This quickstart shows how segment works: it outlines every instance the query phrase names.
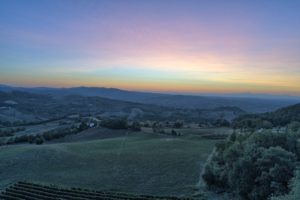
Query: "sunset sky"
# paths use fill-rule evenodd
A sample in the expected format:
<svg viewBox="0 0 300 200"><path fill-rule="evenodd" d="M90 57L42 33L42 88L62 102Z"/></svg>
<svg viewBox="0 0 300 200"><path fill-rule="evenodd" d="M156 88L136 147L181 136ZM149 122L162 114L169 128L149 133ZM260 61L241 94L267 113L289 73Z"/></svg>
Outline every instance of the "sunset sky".
<svg viewBox="0 0 300 200"><path fill-rule="evenodd" d="M41 0L0 0L0 83L21 86L46 86L61 87L84 86L114 87L124 89L146 91L196 93L260 93L300 95L300 0L163 0Z"/></svg>

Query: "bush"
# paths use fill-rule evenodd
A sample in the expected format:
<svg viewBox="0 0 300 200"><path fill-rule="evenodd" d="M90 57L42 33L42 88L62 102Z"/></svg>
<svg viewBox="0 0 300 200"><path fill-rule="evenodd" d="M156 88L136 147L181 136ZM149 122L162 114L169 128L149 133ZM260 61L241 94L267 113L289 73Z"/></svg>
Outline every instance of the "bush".
<svg viewBox="0 0 300 200"><path fill-rule="evenodd" d="M24 135L20 136L14 138L14 143L23 143L28 142L28 136L27 135Z"/></svg>
<svg viewBox="0 0 300 200"><path fill-rule="evenodd" d="M16 128L8 128L0 129L0 137L7 137L14 136L14 133L17 132L23 131L26 129L23 127L18 127Z"/></svg>
<svg viewBox="0 0 300 200"><path fill-rule="evenodd" d="M145 127L150 127L150 124L146 122L142 125Z"/></svg>
<svg viewBox="0 0 300 200"><path fill-rule="evenodd" d="M171 135L176 136L181 136L183 135L179 132L172 129L171 134Z"/></svg>
<svg viewBox="0 0 300 200"><path fill-rule="evenodd" d="M300 129L300 122L296 121L291 122L288 126L288 127L291 131L296 132Z"/></svg>
<svg viewBox="0 0 300 200"><path fill-rule="evenodd" d="M130 131L131 130L136 131L141 131L141 126L139 122L135 121L129 126Z"/></svg>
<svg viewBox="0 0 300 200"><path fill-rule="evenodd" d="M297 148L291 148L291 142L289 138L292 135L286 134L277 134L275 135L270 132L265 132L263 133L256 133L245 135L237 135L235 134L229 137L226 142L219 143L215 150L210 161L205 168L205 172L202 176L208 187L218 189L224 191L233 193L245 199L251 199L255 200L266 199L272 194L278 195L288 193L288 184L296 167L297 153L296 155ZM293 141L296 143L297 139Z"/></svg>
<svg viewBox="0 0 300 200"><path fill-rule="evenodd" d="M176 121L173 126L175 128L182 128L184 124L182 121Z"/></svg>
<svg viewBox="0 0 300 200"><path fill-rule="evenodd" d="M89 128L89 127L86 123L82 122L81 122L78 129L79 132L85 130Z"/></svg>
<svg viewBox="0 0 300 200"><path fill-rule="evenodd" d="M31 144L35 142L35 137L37 136L30 135L27 137L27 141Z"/></svg>
<svg viewBox="0 0 300 200"><path fill-rule="evenodd" d="M103 119L100 124L100 126L112 129L126 129L128 128L127 121L126 119L118 119L111 118L107 119Z"/></svg>
<svg viewBox="0 0 300 200"><path fill-rule="evenodd" d="M160 133L164 134L165 132L162 124L158 122L156 122L152 124L152 131L155 133Z"/></svg>
<svg viewBox="0 0 300 200"><path fill-rule="evenodd" d="M43 144L44 140L39 136L35 138L35 144L39 145Z"/></svg>
<svg viewBox="0 0 300 200"><path fill-rule="evenodd" d="M296 174L297 175L293 178L291 183L290 186L291 191L286 195L278 196L274 195L271 199L272 200L296 200L300 199L300 171L297 171Z"/></svg>
<svg viewBox="0 0 300 200"><path fill-rule="evenodd" d="M40 144L41 144L45 141L43 140L49 141L55 139L61 138L66 136L67 135L75 134L81 131L82 129L82 127L77 128L72 126L72 127L63 128L59 128L54 130L52 130L45 132L40 135L25 135L14 137L9 138L9 140L5 143L8 144L23 143L27 142L31 144L33 143Z"/></svg>

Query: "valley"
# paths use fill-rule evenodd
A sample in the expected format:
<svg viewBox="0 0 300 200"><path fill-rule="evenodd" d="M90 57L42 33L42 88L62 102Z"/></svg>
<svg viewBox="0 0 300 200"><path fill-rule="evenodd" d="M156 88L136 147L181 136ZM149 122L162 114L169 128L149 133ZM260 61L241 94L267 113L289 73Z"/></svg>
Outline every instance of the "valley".
<svg viewBox="0 0 300 200"><path fill-rule="evenodd" d="M80 139L66 137L64 141L54 142L50 144L36 145L26 144L3 146L0 147L0 156L1 162L0 166L1 176L0 187L4 187L17 181L22 180L29 180L35 182L61 185L71 187L80 187L100 190L103 191L116 191L129 193L148 194L156 195L187 196L194 192L202 168L216 141L208 139L204 139L198 136L190 135L180 137L176 137L139 132L135 133L114 133L110 131L111 137L101 138L103 139L95 138L86 140L82 137Z"/></svg>
<svg viewBox="0 0 300 200"><path fill-rule="evenodd" d="M45 94L38 94L16 91L10 92L0 92L1 105L0 136L0 187L3 191L3 195L14 194L15 190L13 185L21 181L44 185L52 185L64 188L79 188L111 193L112 197L116 193L201 199L230 199L234 197L230 190L219 192L217 187L224 182L219 182L220 170L224 168L221 164L227 160L232 148L238 148L233 143L244 142L248 146L248 138L263 137L257 141L267 142L270 134L277 134L271 141L277 144L276 137L281 137L291 145L287 150L298 153L297 140L300 127L298 111L299 104L294 105L272 112L260 114L252 114L235 107L217 107L210 109L188 109L167 107L107 99L100 97L89 97L74 95L61 96ZM273 146L267 143L266 152ZM279 144L286 148L287 143Z"/></svg>
<svg viewBox="0 0 300 200"><path fill-rule="evenodd" d="M300 200L300 0L257 0L253 1L233 0L22 0L0 0L0 200Z"/></svg>

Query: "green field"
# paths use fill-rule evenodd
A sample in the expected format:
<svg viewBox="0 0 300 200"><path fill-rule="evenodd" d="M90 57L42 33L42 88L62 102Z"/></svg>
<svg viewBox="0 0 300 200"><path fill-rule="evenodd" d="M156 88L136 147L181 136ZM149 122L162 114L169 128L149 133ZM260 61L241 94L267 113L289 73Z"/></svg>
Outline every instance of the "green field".
<svg viewBox="0 0 300 200"><path fill-rule="evenodd" d="M225 127L215 128L202 128L196 127L198 128L192 127L189 128L164 128L164 131L167 133L171 133L172 130L174 130L177 132L179 132L185 135L197 135L220 134L224 134L228 135L232 133L234 129ZM142 128L143 132L149 133L153 133L153 132L152 128L148 128L144 127Z"/></svg>
<svg viewBox="0 0 300 200"><path fill-rule="evenodd" d="M3 188L19 180L32 181L40 183L55 184L70 187L78 187L102 190L110 190L133 193L168 195L175 195L179 196L192 194L199 179L200 172L206 159L212 150L216 141L212 140L204 140L197 136L171 137L149 134L144 134L140 133L122 137L70 143L45 144L40 146L27 144L6 146L0 147L0 187Z"/></svg>

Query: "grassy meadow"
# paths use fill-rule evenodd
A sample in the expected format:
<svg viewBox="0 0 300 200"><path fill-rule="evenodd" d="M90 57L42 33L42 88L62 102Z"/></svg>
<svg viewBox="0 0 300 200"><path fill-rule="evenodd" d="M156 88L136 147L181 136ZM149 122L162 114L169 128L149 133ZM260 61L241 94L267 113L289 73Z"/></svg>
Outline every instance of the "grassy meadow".
<svg viewBox="0 0 300 200"><path fill-rule="evenodd" d="M0 172L1 176L0 185L1 189L17 181L24 180L32 181L40 183L53 184L71 187L78 187L102 190L111 190L132 193L137 193L167 195L191 195L195 187L199 180L200 172L208 156L211 152L217 140L202 139L201 137L188 135L180 137L165 136L140 132L135 134L129 134L126 136L78 142L67 142L50 144L36 145L25 144L5 146L0 146Z"/></svg>

